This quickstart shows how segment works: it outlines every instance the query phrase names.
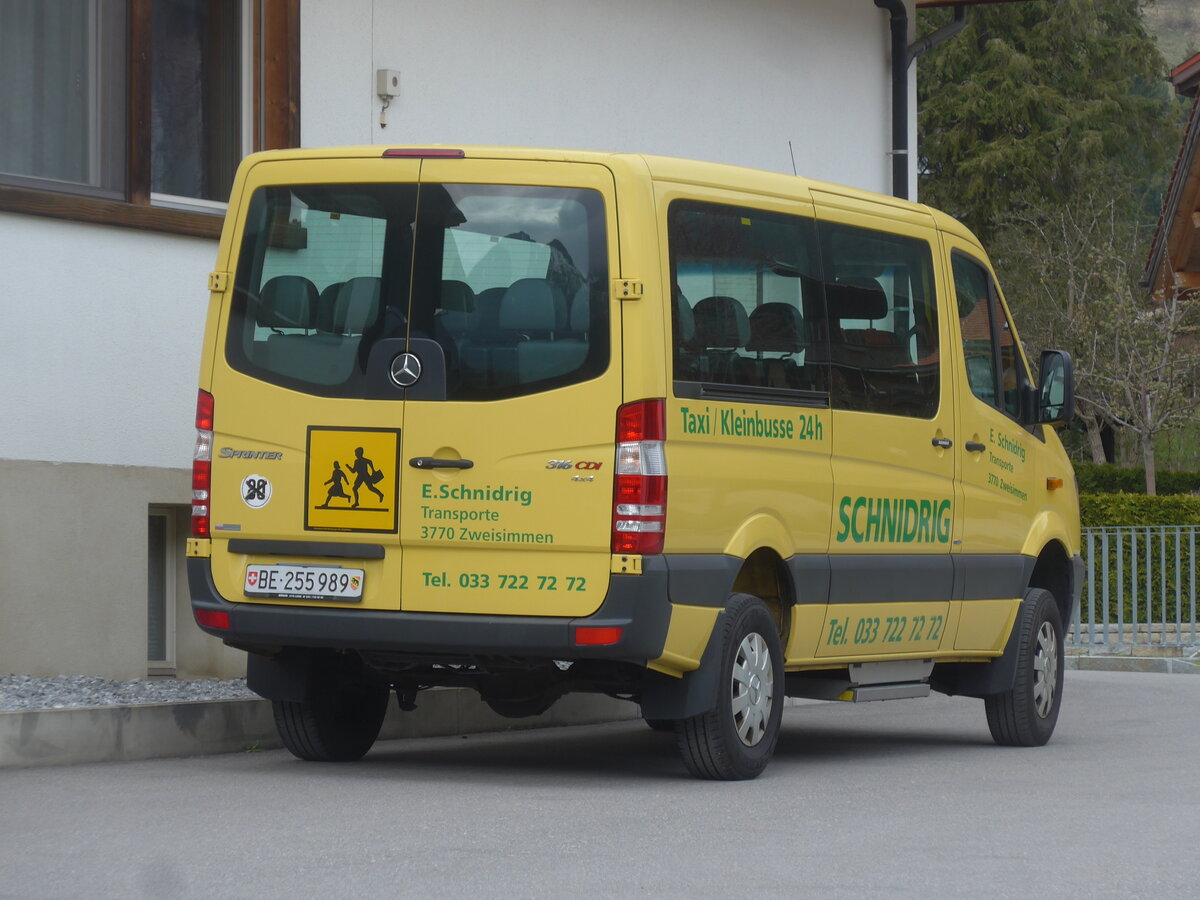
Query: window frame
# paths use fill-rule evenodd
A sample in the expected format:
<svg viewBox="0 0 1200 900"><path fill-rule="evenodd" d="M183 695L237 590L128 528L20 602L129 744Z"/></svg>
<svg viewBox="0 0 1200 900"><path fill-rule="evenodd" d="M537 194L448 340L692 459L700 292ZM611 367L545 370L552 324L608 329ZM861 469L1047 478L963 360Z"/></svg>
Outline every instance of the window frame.
<svg viewBox="0 0 1200 900"><path fill-rule="evenodd" d="M0 181L0 212L12 212L215 239L220 237L225 207L205 211L199 200L194 210L165 205L151 195L151 60L150 56L152 0L129 0L127 26L126 182L124 199L111 199L80 193L77 186L35 187L17 176ZM254 150L281 149L300 145L300 0L247 0L250 6L252 59L247 60L251 74L252 131L251 146Z"/></svg>

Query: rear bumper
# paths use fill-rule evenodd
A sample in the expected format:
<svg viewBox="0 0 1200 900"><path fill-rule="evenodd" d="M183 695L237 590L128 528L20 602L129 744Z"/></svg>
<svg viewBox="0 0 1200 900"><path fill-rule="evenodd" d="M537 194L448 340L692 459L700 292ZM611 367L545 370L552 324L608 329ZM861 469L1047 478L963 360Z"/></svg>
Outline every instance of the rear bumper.
<svg viewBox="0 0 1200 900"><path fill-rule="evenodd" d="M645 558L643 575L610 575L609 591L601 607L591 616L571 618L429 613L370 610L350 607L322 608L253 603L231 603L220 596L213 581L209 559L189 558L188 575L193 610L227 613L231 625L227 630L201 626L204 631L243 649L294 647L364 650L390 650L436 657L503 656L569 660L604 659L642 664L661 656L670 620L670 603L667 597L667 569L661 559ZM575 627L621 627L621 635L617 643L601 646L575 645Z"/></svg>

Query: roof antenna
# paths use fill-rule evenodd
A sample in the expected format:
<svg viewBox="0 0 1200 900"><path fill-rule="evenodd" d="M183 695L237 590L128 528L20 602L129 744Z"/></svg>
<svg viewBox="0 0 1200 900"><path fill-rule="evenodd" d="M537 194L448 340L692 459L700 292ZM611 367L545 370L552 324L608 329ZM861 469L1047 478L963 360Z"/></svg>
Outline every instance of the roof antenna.
<svg viewBox="0 0 1200 900"><path fill-rule="evenodd" d="M792 142L789 138L788 144L789 148L789 152L791 159L793 170L793 174L797 176L796 166Z"/></svg>

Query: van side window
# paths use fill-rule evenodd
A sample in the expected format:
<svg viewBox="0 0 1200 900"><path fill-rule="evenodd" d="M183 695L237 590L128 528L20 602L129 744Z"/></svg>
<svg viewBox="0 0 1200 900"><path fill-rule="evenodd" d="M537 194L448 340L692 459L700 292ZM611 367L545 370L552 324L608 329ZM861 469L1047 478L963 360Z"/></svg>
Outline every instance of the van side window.
<svg viewBox="0 0 1200 900"><path fill-rule="evenodd" d="M819 224L829 332L830 393L833 408L932 419L939 406L940 361L936 295L934 286L931 248L925 241L867 229L823 222Z"/></svg>
<svg viewBox="0 0 1200 900"><path fill-rule="evenodd" d="M981 264L957 252L952 255L952 266L968 382L974 395L984 402L1016 418L1020 416L1020 387L1029 380L1006 312L1000 303L993 279Z"/></svg>
<svg viewBox="0 0 1200 900"><path fill-rule="evenodd" d="M689 390L679 382L736 386L760 393L776 391L782 400L786 391L824 391L823 353L814 349L821 338L822 303L817 275L814 234L812 220L754 209L678 200L668 210L668 228L671 260L673 360L677 393ZM789 402L796 402L799 395L787 395Z"/></svg>

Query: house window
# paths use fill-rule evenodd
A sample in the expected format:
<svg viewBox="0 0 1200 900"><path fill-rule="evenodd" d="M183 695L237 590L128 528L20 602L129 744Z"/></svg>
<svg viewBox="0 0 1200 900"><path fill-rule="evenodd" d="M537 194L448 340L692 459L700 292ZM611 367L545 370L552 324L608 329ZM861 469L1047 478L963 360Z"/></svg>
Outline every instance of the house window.
<svg viewBox="0 0 1200 900"><path fill-rule="evenodd" d="M186 202L190 199L224 202L228 197L235 170L242 156L251 151L251 134L243 115L250 83L243 61L249 56L244 40L250 4L198 0L152 0L151 77L151 149L150 184L153 202ZM155 65L153 60L172 60L171 65Z"/></svg>
<svg viewBox="0 0 1200 900"><path fill-rule="evenodd" d="M299 0L10 0L0 0L0 209L215 237L220 233L220 216L239 160L249 151L299 145Z"/></svg>
<svg viewBox="0 0 1200 900"><path fill-rule="evenodd" d="M8 182L38 184L61 190L78 190L119 199L125 191L126 159L124 139L126 111L125 66L128 31L125 1L103 0L49 3L38 0L0 0L0 170Z"/></svg>

